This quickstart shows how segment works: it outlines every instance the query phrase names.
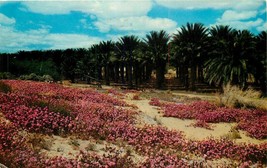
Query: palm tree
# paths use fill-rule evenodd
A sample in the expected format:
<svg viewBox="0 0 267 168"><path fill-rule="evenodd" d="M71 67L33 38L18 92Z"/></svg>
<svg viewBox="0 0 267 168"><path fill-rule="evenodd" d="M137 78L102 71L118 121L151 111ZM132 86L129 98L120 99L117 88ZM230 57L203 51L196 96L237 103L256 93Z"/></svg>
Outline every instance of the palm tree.
<svg viewBox="0 0 267 168"><path fill-rule="evenodd" d="M110 66L112 53L114 50L114 43L110 40L108 41L104 41L100 42L99 46L100 52L100 53L102 56L104 66L105 78L106 85L110 85Z"/></svg>
<svg viewBox="0 0 267 168"><path fill-rule="evenodd" d="M228 26L215 26L217 27L212 27L210 32L212 40L213 47L214 47L211 53L211 58L205 63L206 69L205 76L209 83L215 83L220 86L229 82L234 85L240 85L245 87L247 81L248 75L248 63L251 58L253 54L254 44L253 36L248 30L239 31L232 29Z"/></svg>
<svg viewBox="0 0 267 168"><path fill-rule="evenodd" d="M94 72L95 72L94 77L99 81L103 80L102 79L102 68L103 64L102 59L103 61L102 56L100 53L100 46L99 44L96 44L92 45L89 49L89 53L92 54L92 62L94 63L94 67L96 68Z"/></svg>
<svg viewBox="0 0 267 168"><path fill-rule="evenodd" d="M156 73L156 86L158 89L162 89L164 87L165 83L165 79L164 75L166 66L168 50L168 47L169 35L163 30L159 31L152 31L148 34L146 35L146 39L144 39L147 45L147 49L150 53L152 57L153 62L155 63Z"/></svg>
<svg viewBox="0 0 267 168"><path fill-rule="evenodd" d="M75 74L77 63L77 56L76 49L68 49L64 51L62 55L62 59L61 68L62 73L66 79L70 79L72 83L73 82L75 81L76 72Z"/></svg>
<svg viewBox="0 0 267 168"><path fill-rule="evenodd" d="M191 90L195 90L196 71L198 66L199 69L202 68L202 64L201 59L202 61L207 52L208 42L208 37L207 33L208 29L204 27L204 25L200 23L196 23L192 24L187 22L186 26L182 26L180 30L178 30L178 33L174 35L174 39L173 42L179 49L179 58L183 57L182 58L184 63L188 64L190 68L190 88Z"/></svg>
<svg viewBox="0 0 267 168"><path fill-rule="evenodd" d="M266 96L267 92L266 90L267 80L267 63L266 59L267 53L266 45L267 37L266 38L267 31L262 31L261 33L256 36L256 52L254 68L255 67L254 75L256 80L260 85L262 91Z"/></svg>
<svg viewBox="0 0 267 168"><path fill-rule="evenodd" d="M171 56L171 60L172 64L176 67L176 75L179 79L179 83L180 82L188 89L189 84L188 83L188 68L189 64L188 61L189 61L182 50L182 48L180 45L181 42L179 34L175 34L173 37L172 42L171 40L172 45L171 52L172 52Z"/></svg>
<svg viewBox="0 0 267 168"><path fill-rule="evenodd" d="M81 76L83 80L84 78L88 84L92 78L93 78L96 73L96 67L94 66L98 65L95 63L95 55L91 52L90 48L89 50L83 49L79 49L81 50L77 52L80 54L80 57L78 61L77 62L77 74Z"/></svg>
<svg viewBox="0 0 267 168"><path fill-rule="evenodd" d="M116 46L118 55L121 55L121 59L122 63L121 70L123 72L121 75L124 81L123 75L124 77L124 65L126 62L126 74L128 78L128 83L129 87L132 87L133 85L133 62L135 61L136 55L136 51L140 42L140 41L137 36L132 35L130 36L124 36L119 39L119 44L118 42Z"/></svg>

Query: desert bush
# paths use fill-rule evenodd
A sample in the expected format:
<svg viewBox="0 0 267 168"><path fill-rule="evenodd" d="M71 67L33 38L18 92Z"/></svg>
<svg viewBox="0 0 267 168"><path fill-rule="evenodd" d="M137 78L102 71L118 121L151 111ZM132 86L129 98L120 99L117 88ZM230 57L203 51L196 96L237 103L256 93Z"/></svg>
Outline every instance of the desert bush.
<svg viewBox="0 0 267 168"><path fill-rule="evenodd" d="M0 92L7 93L12 91L11 85L10 87L8 84L7 84L1 81L0 82Z"/></svg>
<svg viewBox="0 0 267 168"><path fill-rule="evenodd" d="M35 74L36 73L32 73L28 75L21 75L19 78L19 79L24 80L29 80L38 81L42 81L42 77Z"/></svg>
<svg viewBox="0 0 267 168"><path fill-rule="evenodd" d="M238 139L241 139L241 136L239 132L236 127L232 127L230 131L228 131L230 132L225 135L222 137L230 140Z"/></svg>
<svg viewBox="0 0 267 168"><path fill-rule="evenodd" d="M49 75L43 75L42 78L43 81L48 82L55 80Z"/></svg>
<svg viewBox="0 0 267 168"><path fill-rule="evenodd" d="M71 81L67 80L63 80L62 83L64 86L71 86Z"/></svg>
<svg viewBox="0 0 267 168"><path fill-rule="evenodd" d="M9 72L0 72L0 79L13 79L14 77L14 75L13 75Z"/></svg>
<svg viewBox="0 0 267 168"><path fill-rule="evenodd" d="M49 75L44 75L42 76L34 74L36 73L32 73L28 75L22 75L18 78L21 80L26 80L41 81L45 81L47 82L55 80Z"/></svg>
<svg viewBox="0 0 267 168"><path fill-rule="evenodd" d="M228 84L223 88L224 92L223 94L219 95L219 104L224 106L236 108L248 108L263 109L267 110L266 109L265 104L267 103L260 99L261 95L261 93L252 89L243 90L236 86L232 86L229 84Z"/></svg>
<svg viewBox="0 0 267 168"><path fill-rule="evenodd" d="M135 100L140 100L140 94L134 94L132 99Z"/></svg>
<svg viewBox="0 0 267 168"><path fill-rule="evenodd" d="M46 136L42 134L31 133L33 134L28 133L26 137L26 141L28 145L29 144L34 151L38 152L42 149L50 150L50 149L52 145L52 141L48 140L46 140Z"/></svg>

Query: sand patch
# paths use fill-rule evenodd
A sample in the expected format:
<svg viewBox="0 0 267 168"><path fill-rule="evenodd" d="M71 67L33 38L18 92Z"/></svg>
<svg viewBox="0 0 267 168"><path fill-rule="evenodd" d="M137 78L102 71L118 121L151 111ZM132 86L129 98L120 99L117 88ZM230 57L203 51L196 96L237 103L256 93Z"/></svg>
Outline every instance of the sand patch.
<svg viewBox="0 0 267 168"><path fill-rule="evenodd" d="M40 152L45 154L49 157L61 156L70 159L75 159L79 155L80 151L85 151L98 154L98 155L103 156L104 154L108 155L109 153L109 149L115 149L117 150L119 155L122 156L130 152L130 155L132 159L135 163L138 163L144 160L144 158L136 153L131 146L123 144L123 146L122 146L118 144L109 143L105 141L95 140L96 139L84 140L72 137L63 138L63 137L53 135L53 136L48 137L47 136L45 140L51 142L51 146L47 149L41 149Z"/></svg>
<svg viewBox="0 0 267 168"><path fill-rule="evenodd" d="M132 100L129 95L125 100L128 104L132 104L136 106L137 106L140 111L140 113L137 117L137 124L138 126L151 125L160 125L169 129L172 130L182 131L184 133L185 137L191 140L202 140L207 139L212 137L213 138L218 139L222 137L224 137L228 134L231 133L231 129L236 126L236 123L219 123L211 124L212 128L212 130L204 129L206 128L193 127L192 124L195 123L195 120L181 119L170 117L163 117L163 115L161 111L158 107L152 106L149 103L150 100L146 99L138 100ZM242 138L234 140L238 143L248 143L257 144L266 143L267 141L267 140L260 140L247 136L245 132L243 131L239 131L240 137Z"/></svg>

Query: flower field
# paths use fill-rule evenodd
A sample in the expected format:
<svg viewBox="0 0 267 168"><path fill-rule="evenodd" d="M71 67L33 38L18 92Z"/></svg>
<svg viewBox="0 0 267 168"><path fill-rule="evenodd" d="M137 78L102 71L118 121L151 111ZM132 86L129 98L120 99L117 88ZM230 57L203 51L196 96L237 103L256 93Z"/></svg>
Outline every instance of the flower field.
<svg viewBox="0 0 267 168"><path fill-rule="evenodd" d="M247 167L251 166L258 167L266 167L267 153L267 143L262 143L258 145L252 144L238 144L231 140L227 139L215 139L211 138L199 141L186 139L182 131L177 131L171 130L159 125L155 126L147 125L140 127L136 125L138 112L136 108L116 96L123 97L123 93L118 93L111 89L107 94L91 89L86 89L66 87L61 85L28 81L10 80L6 80L2 82L11 87L11 91L7 92L0 92L0 163L10 167L42 168L51 167L73 168L74 167L87 168L104 167L102 168L133 167L149 167L161 168L188 167ZM267 139L267 119L266 112L258 110L249 110L231 109L223 107L218 107L207 102L200 101L188 105L184 104L164 103L157 99L152 99L151 104L161 107L163 109L165 117L173 117L185 119L197 119L196 126L201 126L209 129L209 123L226 122L238 122L237 128L246 131L249 136L259 139ZM49 153L49 147L41 150L36 150L29 138L30 134L46 136L59 136L63 138L72 137L86 141L92 140L110 143L118 147L110 148L106 147L106 153L96 152L91 150L81 149L76 156L70 158L62 156L52 156L40 151L45 150ZM133 155L139 155L140 160L136 161ZM227 159L227 164L219 162L223 159ZM120 152L126 150L127 147L127 152Z"/></svg>
<svg viewBox="0 0 267 168"><path fill-rule="evenodd" d="M202 127L209 128L208 123L231 122L237 122L238 124L237 128L246 131L249 136L259 139L267 139L267 114L265 111L252 109L236 109L224 107L218 107L215 105L205 101L200 101L189 104L161 103L159 99L153 98L149 104L161 107L163 109L165 117L174 117L182 119L196 119L197 121L196 126Z"/></svg>

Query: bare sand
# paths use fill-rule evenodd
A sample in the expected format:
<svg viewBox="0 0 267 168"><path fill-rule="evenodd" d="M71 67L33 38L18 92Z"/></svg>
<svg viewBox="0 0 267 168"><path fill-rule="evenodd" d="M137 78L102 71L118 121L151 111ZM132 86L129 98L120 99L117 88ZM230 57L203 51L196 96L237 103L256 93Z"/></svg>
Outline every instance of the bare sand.
<svg viewBox="0 0 267 168"><path fill-rule="evenodd" d="M117 144L113 143L109 143L105 141L97 140L93 139L89 140L84 140L76 138L70 137L65 138L58 136L53 135L45 138L45 141L50 144L48 149L41 149L40 153L41 152L44 153L49 157L61 156L70 159L77 159L75 158L80 152L81 151L86 151L91 153L95 153L101 156L104 154L108 155L109 153L109 149L114 149L118 150L118 154L122 156L126 154L129 150L131 152L130 155L134 162L138 163L144 160L144 158L136 153L132 148L131 146L123 144L122 142L117 142Z"/></svg>

